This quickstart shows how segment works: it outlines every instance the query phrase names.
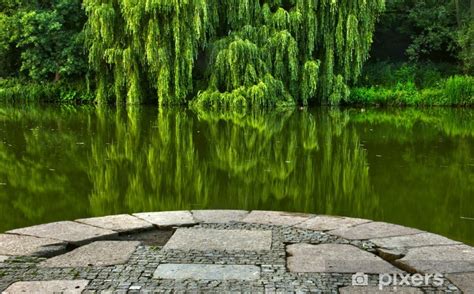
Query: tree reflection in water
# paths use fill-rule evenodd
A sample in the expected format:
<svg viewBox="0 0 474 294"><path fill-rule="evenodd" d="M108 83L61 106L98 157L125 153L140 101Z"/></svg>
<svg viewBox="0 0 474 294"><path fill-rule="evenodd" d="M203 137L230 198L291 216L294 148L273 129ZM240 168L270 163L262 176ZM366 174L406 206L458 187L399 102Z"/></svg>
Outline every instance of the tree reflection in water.
<svg viewBox="0 0 474 294"><path fill-rule="evenodd" d="M439 233L474 244L472 207L474 191L473 111L448 109L414 110L345 110L324 108L311 110L281 109L277 111L255 111L246 113L177 109L157 109L152 107L104 108L80 107L2 106L0 112L0 204L2 230L45 222L91 216L143 211L219 208L284 210L370 218L408 225Z"/></svg>

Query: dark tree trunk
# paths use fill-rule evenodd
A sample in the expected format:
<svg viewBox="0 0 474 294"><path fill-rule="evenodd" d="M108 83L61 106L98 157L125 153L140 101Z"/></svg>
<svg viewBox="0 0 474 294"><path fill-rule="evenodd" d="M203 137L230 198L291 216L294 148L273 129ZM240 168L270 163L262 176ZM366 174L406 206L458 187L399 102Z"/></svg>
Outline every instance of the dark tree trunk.
<svg viewBox="0 0 474 294"><path fill-rule="evenodd" d="M458 27L462 26L461 25L461 16L460 5L459 0L454 0L456 13L456 19Z"/></svg>

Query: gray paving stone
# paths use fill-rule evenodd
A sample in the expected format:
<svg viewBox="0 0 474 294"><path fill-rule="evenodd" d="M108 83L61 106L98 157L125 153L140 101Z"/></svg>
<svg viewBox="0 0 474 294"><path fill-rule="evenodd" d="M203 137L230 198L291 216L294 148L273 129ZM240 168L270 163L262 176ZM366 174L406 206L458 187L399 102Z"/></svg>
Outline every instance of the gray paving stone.
<svg viewBox="0 0 474 294"><path fill-rule="evenodd" d="M339 289L339 293L342 294L375 294L392 293L415 294L421 294L424 292L419 289L414 287L384 287L381 291L378 286L347 286L349 287L344 287Z"/></svg>
<svg viewBox="0 0 474 294"><path fill-rule="evenodd" d="M418 234L384 238L380 238L369 240L379 247L388 248L406 248L426 246L445 245L457 245L462 243L454 241L442 236L436 234L428 233L422 233Z"/></svg>
<svg viewBox="0 0 474 294"><path fill-rule="evenodd" d="M85 224L102 228L119 232L129 232L134 231L145 230L155 228L152 224L139 218L126 214L122 214L120 215L115 215L100 217L81 219L76 220L76 222L84 223Z"/></svg>
<svg viewBox="0 0 474 294"><path fill-rule="evenodd" d="M80 245L95 240L111 237L117 235L117 232L111 230L107 230L71 221L58 222L45 224L29 227L7 231L10 233L55 239L64 241Z"/></svg>
<svg viewBox="0 0 474 294"><path fill-rule="evenodd" d="M66 243L60 241L47 238L41 238L30 236L10 234L0 234L0 254L3 255L28 256L28 255L47 256L58 253L63 252L66 248Z"/></svg>
<svg viewBox="0 0 474 294"><path fill-rule="evenodd" d="M88 284L90 282L87 280L53 280L49 281L32 281L18 282L14 283L6 289L3 293L54 293L74 294L82 292Z"/></svg>
<svg viewBox="0 0 474 294"><path fill-rule="evenodd" d="M253 251L270 250L272 242L272 231L242 230L227 230L205 229L191 229L179 228L174 234L164 247L165 250L173 249L184 250L199 250L203 251L210 250L234 250Z"/></svg>
<svg viewBox="0 0 474 294"><path fill-rule="evenodd" d="M351 245L341 244L326 244L314 245L301 243L287 246L287 252L290 256L287 259L288 269L292 272L297 272L301 273L305 272L346 273L354 273L358 272L369 273L395 273L400 271L387 262L375 255Z"/></svg>
<svg viewBox="0 0 474 294"><path fill-rule="evenodd" d="M164 212L138 213L133 215L155 225L167 227L171 226L190 225L197 223L192 216L191 212L187 211L166 211Z"/></svg>
<svg viewBox="0 0 474 294"><path fill-rule="evenodd" d="M326 216L317 216L300 223L294 227L319 231L326 231L333 230L350 227L361 224L370 222L370 220L355 218L340 217Z"/></svg>
<svg viewBox="0 0 474 294"><path fill-rule="evenodd" d="M466 245L452 245L448 246L442 246L420 247L409 249L405 257L394 262L399 266L410 272L433 273L455 273L474 272L474 248Z"/></svg>
<svg viewBox="0 0 474 294"><path fill-rule="evenodd" d="M240 210L193 210L192 213L195 220L199 222L208 223L226 223L234 221L240 221L250 213L248 211Z"/></svg>
<svg viewBox="0 0 474 294"><path fill-rule="evenodd" d="M241 222L260 224L276 225L285 226L292 226L300 223L309 219L315 215L296 213L281 212L269 211L251 211Z"/></svg>
<svg viewBox="0 0 474 294"><path fill-rule="evenodd" d="M161 279L182 279L205 280L245 280L243 281L258 280L260 277L260 269L258 266L250 265L225 265L203 264L160 264L154 273L154 278Z"/></svg>
<svg viewBox="0 0 474 294"><path fill-rule="evenodd" d="M0 263L5 261L11 256L6 256L0 255Z"/></svg>
<svg viewBox="0 0 474 294"><path fill-rule="evenodd" d="M371 222L359 225L352 227L345 228L329 231L328 234L339 236L346 239L355 240L363 240L377 238L382 238L415 234L423 232L416 229L406 227L398 225L381 222Z"/></svg>
<svg viewBox="0 0 474 294"><path fill-rule="evenodd" d="M474 292L474 272L469 273L449 274L446 277L455 285L466 294L473 294Z"/></svg>
<svg viewBox="0 0 474 294"><path fill-rule="evenodd" d="M108 266L112 265L123 264L127 262L132 254L140 243L139 241L97 241L78 248L72 251L62 255L54 257L40 263L38 267L77 267L100 266Z"/></svg>

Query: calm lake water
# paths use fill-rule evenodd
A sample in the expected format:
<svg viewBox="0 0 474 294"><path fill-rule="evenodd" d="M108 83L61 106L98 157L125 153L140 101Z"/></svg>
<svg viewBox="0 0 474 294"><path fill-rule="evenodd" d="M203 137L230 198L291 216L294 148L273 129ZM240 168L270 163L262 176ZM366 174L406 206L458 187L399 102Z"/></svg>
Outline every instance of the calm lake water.
<svg viewBox="0 0 474 294"><path fill-rule="evenodd" d="M61 106L0 106L0 231L54 221L122 213L184 209L254 209L294 211L367 218L405 225L437 233L474 245L474 110L464 109L333 109L287 110L241 114L202 112L181 109L160 111L155 107L138 107L125 109Z"/></svg>

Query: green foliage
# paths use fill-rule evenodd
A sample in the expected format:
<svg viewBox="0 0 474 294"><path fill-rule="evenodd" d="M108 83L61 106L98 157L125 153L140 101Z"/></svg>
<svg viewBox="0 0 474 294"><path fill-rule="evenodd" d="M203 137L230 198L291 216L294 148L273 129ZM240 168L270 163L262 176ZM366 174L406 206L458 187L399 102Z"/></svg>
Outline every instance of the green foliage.
<svg viewBox="0 0 474 294"><path fill-rule="evenodd" d="M461 48L459 56L463 63L465 72L470 74L474 74L474 16L473 14L471 21L470 21L463 25L462 29L458 33L458 42Z"/></svg>
<svg viewBox="0 0 474 294"><path fill-rule="evenodd" d="M152 95L152 91L160 104L182 103L192 89L193 83L192 75L194 64L199 48L205 45L206 36L211 28L207 1L201 0L178 1L160 0L146 0L124 1L110 0L106 1L98 0L85 0L84 5L89 18L87 23L86 36L89 52L89 61L97 72L97 102L102 103L107 103L113 94L117 103L135 103L144 102L147 95Z"/></svg>
<svg viewBox="0 0 474 294"><path fill-rule="evenodd" d="M412 83L408 83L404 84L400 84L393 88L376 87L360 88L353 88L350 95L345 101L346 104L353 105L389 105L393 106L412 105L416 105L417 102L421 102L418 95L419 95L418 91Z"/></svg>
<svg viewBox="0 0 474 294"><path fill-rule="evenodd" d="M445 52L449 56L456 57L457 52L456 31L457 33L456 10L452 0L425 0L421 1L415 1L408 14L408 24L416 34L411 35L412 41L406 51L411 60L417 60L428 57L440 52Z"/></svg>
<svg viewBox="0 0 474 294"><path fill-rule="evenodd" d="M450 105L470 106L474 105L474 77L470 76L455 76L449 78L446 82L443 88L443 93L447 98Z"/></svg>
<svg viewBox="0 0 474 294"><path fill-rule="evenodd" d="M320 62L308 61L304 65L302 76L301 89L300 97L304 105L307 105L309 100L317 94L318 81L319 77L319 72Z"/></svg>
<svg viewBox="0 0 474 294"><path fill-rule="evenodd" d="M23 84L16 80L0 80L0 101L4 101L13 102L17 101L20 102L29 102L47 100L52 99L52 97L57 97L59 94L59 88L54 84L49 83L47 84L37 84L39 83Z"/></svg>
<svg viewBox="0 0 474 294"><path fill-rule="evenodd" d="M397 86L398 84L413 83L419 88L433 87L438 86L441 81L460 72L460 68L455 65L447 63L417 62L419 63L402 63L380 62L368 62L364 67L361 77L357 86L369 87L371 86L388 87L388 88Z"/></svg>
<svg viewBox="0 0 474 294"><path fill-rule="evenodd" d="M437 105L450 106L474 106L474 77L470 76L454 76L444 80L439 81L438 85L430 88L418 89L413 82L400 83L393 87L379 87L375 86L363 88L356 88L351 90L351 95L343 102L353 105L387 105L400 106L404 105L431 106Z"/></svg>
<svg viewBox="0 0 474 294"><path fill-rule="evenodd" d="M8 79L6 80L0 79L0 102L49 102L82 103L93 102L94 98L92 94L83 82L47 82L45 83L29 82L13 79Z"/></svg>
<svg viewBox="0 0 474 294"><path fill-rule="evenodd" d="M384 6L384 0L362 1L348 3L331 0L312 1L302 0L247 0L243 1L227 0L206 1L202 0L130 0L126 1L110 0L85 0L84 4L88 18L86 36L91 66L97 71L97 102L108 103L114 95L117 103L138 103L146 101L145 97L157 99L160 105L185 103L196 92L194 88L196 81L196 61L204 64L205 72L203 81L208 85L197 95L196 104L230 107L244 107L248 105L264 106L297 103L327 103L336 104L348 94L347 85L356 80L360 74L363 62L367 59L376 19Z"/></svg>
<svg viewBox="0 0 474 294"><path fill-rule="evenodd" d="M465 31L464 27L471 23L474 16L470 11L474 9L472 1L468 0L386 0L386 13L383 14L379 23L375 37L375 43L372 53L375 59L381 60L389 59L393 61L403 60L407 57L412 61L433 61L438 62L442 61L457 62L460 53L466 50L466 44L459 41Z"/></svg>
<svg viewBox="0 0 474 294"><path fill-rule="evenodd" d="M3 9L0 13L0 29L2 33L0 37L0 58L4 67L0 73L0 77L12 76L17 77L22 75L38 82L58 80L64 77L78 78L86 73L87 65L83 48L84 38L82 30L85 19L85 15L81 8L81 0L28 1L2 0L0 5Z"/></svg>
<svg viewBox="0 0 474 294"><path fill-rule="evenodd" d="M192 101L193 106L220 109L245 109L252 105L264 107L279 107L293 105L294 103L291 96L287 92L282 82L273 78L270 74L266 74L258 83L247 86L242 85L235 89L233 89L229 92L222 93L217 90L207 90L198 94L197 98L193 103Z"/></svg>

